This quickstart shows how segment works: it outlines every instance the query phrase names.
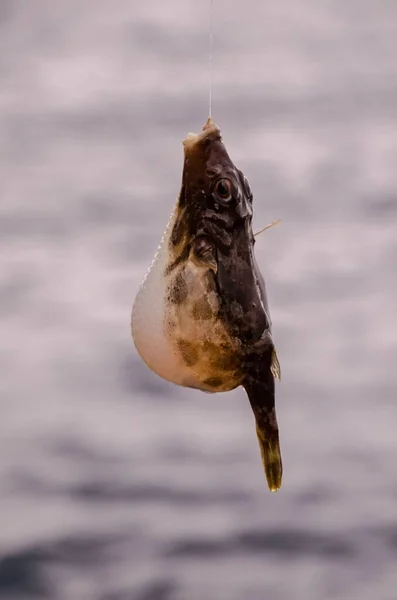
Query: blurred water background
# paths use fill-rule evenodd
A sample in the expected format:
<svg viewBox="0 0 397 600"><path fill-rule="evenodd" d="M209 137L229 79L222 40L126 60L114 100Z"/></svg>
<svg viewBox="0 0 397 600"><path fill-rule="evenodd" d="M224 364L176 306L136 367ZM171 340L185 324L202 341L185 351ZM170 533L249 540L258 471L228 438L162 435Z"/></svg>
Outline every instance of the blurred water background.
<svg viewBox="0 0 397 600"><path fill-rule="evenodd" d="M203 127L208 111L208 3L189 0L33 0L0 0L0 411L0 599L11 600L397 600L397 325L397 6L394 0L215 1L213 114L235 163L244 171L253 187L256 229L279 217L283 223L257 239L256 254L267 283L283 378L276 391L285 473L282 491L270 495L263 475L251 412L243 390L213 396L169 385L151 373L139 359L130 338L130 310L135 293L157 247L180 187L183 137Z"/></svg>

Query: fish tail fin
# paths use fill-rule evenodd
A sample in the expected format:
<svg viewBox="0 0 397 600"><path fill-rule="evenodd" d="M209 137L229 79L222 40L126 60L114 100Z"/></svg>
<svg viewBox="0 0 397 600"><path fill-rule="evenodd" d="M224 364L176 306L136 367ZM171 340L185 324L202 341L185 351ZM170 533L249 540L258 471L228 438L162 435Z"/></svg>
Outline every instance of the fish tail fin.
<svg viewBox="0 0 397 600"><path fill-rule="evenodd" d="M273 428L260 426L257 421L256 430L264 469L269 489L271 492L275 492L280 489L282 481L282 470L283 472L279 439L278 428Z"/></svg>
<svg viewBox="0 0 397 600"><path fill-rule="evenodd" d="M274 360L273 348L271 346L268 351L256 354L250 358L247 376L243 385L247 394L255 417L257 438L258 438L263 465L269 489L274 492L281 488L283 470L279 439L279 430L276 416L275 403Z"/></svg>

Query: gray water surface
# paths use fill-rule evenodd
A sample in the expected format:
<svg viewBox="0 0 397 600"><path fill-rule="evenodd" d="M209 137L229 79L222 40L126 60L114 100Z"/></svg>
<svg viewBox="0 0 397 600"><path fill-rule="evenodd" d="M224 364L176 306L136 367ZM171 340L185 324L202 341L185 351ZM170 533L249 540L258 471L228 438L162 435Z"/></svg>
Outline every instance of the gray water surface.
<svg viewBox="0 0 397 600"><path fill-rule="evenodd" d="M243 390L211 396L168 384L150 372L138 357L130 338L130 311L134 296L156 249L179 190L182 165L182 138L203 126L208 111L208 3L195 1L3 0L0 5L0 555L0 599L11 600L397 600L397 321L397 6L393 0L215 1L213 113L232 157L248 178L254 193L256 229L280 217L283 223L257 239L256 257L266 278L282 375L277 400L285 474L281 492L269 494L262 470L251 411Z"/></svg>

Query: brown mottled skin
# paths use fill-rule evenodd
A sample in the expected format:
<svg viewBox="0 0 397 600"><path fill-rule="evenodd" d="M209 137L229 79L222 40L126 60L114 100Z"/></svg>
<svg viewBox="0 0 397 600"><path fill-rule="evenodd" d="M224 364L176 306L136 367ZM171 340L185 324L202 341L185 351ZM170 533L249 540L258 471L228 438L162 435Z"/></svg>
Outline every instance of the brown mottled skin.
<svg viewBox="0 0 397 600"><path fill-rule="evenodd" d="M195 344L194 340L180 338L176 345L186 365L191 366L203 356L211 355L211 369L203 370L202 389L221 391L241 385L245 388L256 420L256 429L269 488L274 492L281 487L282 465L275 408L274 375L279 376L279 366L271 334L271 324L264 280L255 261L253 247L255 242L252 230L252 194L247 180L230 159L218 128L209 120L202 130L209 132L194 144L186 145L181 192L178 200L176 218L170 237L170 254L172 259L165 273L170 276L169 299L180 319L185 318L191 290L185 265L194 264L202 268L208 294L196 299L190 315L202 323L211 318L220 328L220 337L214 332L214 339ZM211 293L218 302L211 307Z"/></svg>

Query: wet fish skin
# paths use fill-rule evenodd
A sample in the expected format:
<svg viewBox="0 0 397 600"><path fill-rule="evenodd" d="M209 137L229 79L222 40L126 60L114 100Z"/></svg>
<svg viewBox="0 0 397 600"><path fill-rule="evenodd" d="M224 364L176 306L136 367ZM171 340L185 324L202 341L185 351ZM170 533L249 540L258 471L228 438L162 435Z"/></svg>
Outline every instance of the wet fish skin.
<svg viewBox="0 0 397 600"><path fill-rule="evenodd" d="M275 406L274 378L279 376L279 365L271 333L271 323L265 285L254 256L254 236L252 230L252 192L245 176L230 159L218 127L209 119L200 134L189 134L184 141L184 162L180 195L158 254L137 295L132 314L132 333L138 351L149 367L161 376L177 384L209 392L226 391L241 385L245 388L254 414L258 439L269 488L274 492L281 486L282 466Z"/></svg>

